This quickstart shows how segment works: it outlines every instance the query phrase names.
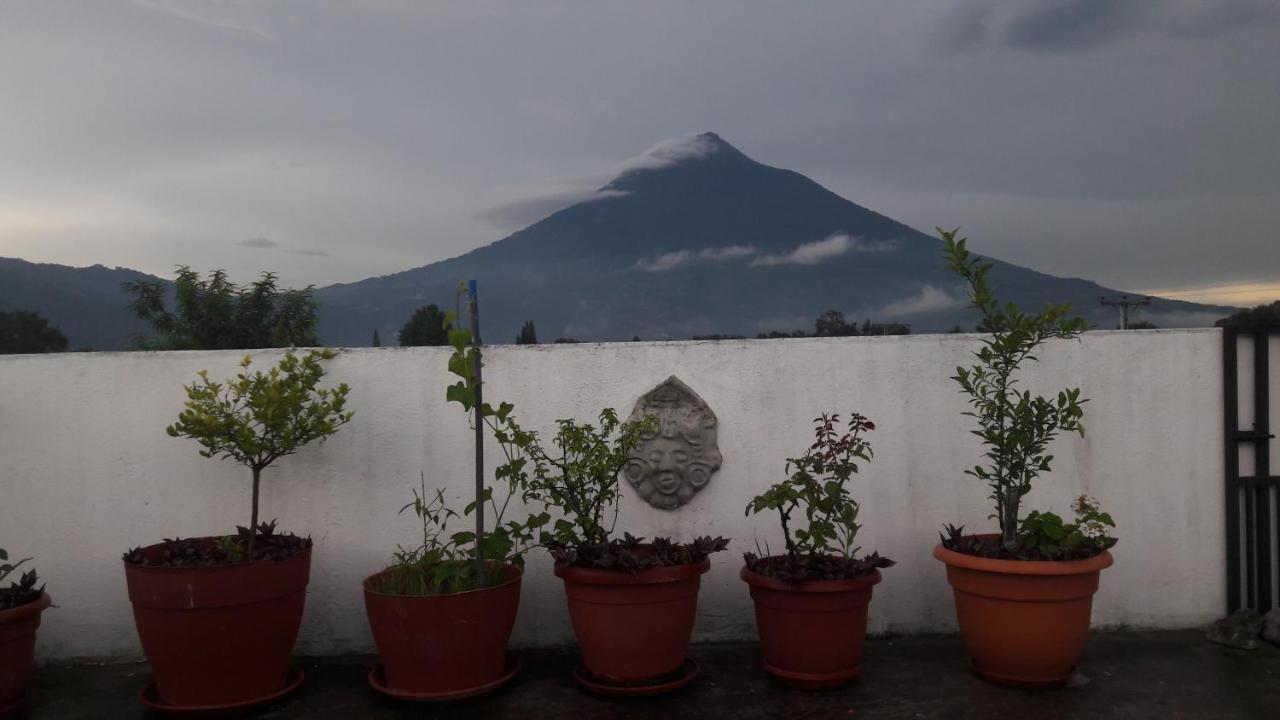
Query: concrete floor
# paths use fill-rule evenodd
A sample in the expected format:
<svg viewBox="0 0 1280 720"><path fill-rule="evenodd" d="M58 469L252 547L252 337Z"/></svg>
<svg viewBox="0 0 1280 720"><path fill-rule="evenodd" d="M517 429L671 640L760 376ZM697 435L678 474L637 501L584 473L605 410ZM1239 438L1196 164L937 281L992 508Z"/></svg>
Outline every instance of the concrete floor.
<svg viewBox="0 0 1280 720"><path fill-rule="evenodd" d="M600 699L581 692L569 676L577 658L567 650L523 650L524 670L508 687L488 697L446 705L405 705L386 700L366 687L365 675L376 659L368 655L300 659L308 680L293 697L252 717L265 719L338 718L433 718L538 720L545 717L579 720L642 718L710 720L716 718L889 718L1001 719L1038 720L1113 718L1280 719L1280 648L1269 646L1249 653L1207 644L1198 631L1094 633L1081 667L1086 683L1060 690L1038 692L1008 689L988 684L966 671L966 658L957 636L878 639L868 643L864 676L845 689L819 693L792 692L772 682L762 671L756 645L702 645L691 651L702 667L702 676L685 689L669 696L620 700ZM38 720L127 719L152 717L135 701L136 691L150 680L146 664L56 665L40 669L29 717Z"/></svg>

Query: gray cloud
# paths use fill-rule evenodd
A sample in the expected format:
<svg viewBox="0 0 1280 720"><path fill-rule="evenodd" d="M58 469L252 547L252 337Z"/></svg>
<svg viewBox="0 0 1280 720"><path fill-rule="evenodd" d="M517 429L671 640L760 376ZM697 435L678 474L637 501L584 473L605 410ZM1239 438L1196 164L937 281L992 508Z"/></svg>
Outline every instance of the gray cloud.
<svg viewBox="0 0 1280 720"><path fill-rule="evenodd" d="M260 236L240 241L236 245L243 247L261 249L274 248L279 246L278 242Z"/></svg>
<svg viewBox="0 0 1280 720"><path fill-rule="evenodd" d="M298 250L291 250L290 252L297 255L317 257L327 258L332 256L328 253L323 251L313 250L302 249Z"/></svg>
<svg viewBox="0 0 1280 720"><path fill-rule="evenodd" d="M478 247L569 203L592 197L637 155L643 164L690 148L660 142L711 129L759 161L803 173L844 197L920 229L962 225L975 250L1049 273L1085 277L1126 290L1274 280L1280 252L1273 230L1280 201L1280 94L1275 93L1275 68L1280 66L1280 5L1271 0L1115 0L1110 5L1052 0L856 3L816 0L787 7L757 0L562 3L382 0L147 0L136 4L47 0L6 6L0 26L0 158L0 255L77 265L127 266L166 276L177 263L255 277L266 253L241 251L233 239L265 233L282 243L281 281L292 286L357 280L438 261ZM287 253L296 246L333 257L323 263Z"/></svg>

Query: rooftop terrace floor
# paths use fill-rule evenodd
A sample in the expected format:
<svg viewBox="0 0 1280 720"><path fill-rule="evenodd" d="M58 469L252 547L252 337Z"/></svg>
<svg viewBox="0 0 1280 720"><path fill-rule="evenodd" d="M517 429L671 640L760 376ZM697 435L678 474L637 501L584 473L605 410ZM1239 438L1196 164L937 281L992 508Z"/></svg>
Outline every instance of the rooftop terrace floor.
<svg viewBox="0 0 1280 720"><path fill-rule="evenodd" d="M882 638L868 642L864 674L858 681L840 690L815 693L793 692L769 680L761 669L757 646L749 644L696 645L691 652L701 665L702 675L688 688L668 696L620 700L596 698L579 690L569 675L577 656L570 650L523 650L524 671L507 687L490 696L446 705L408 705L386 700L369 689L364 678L377 659L366 655L301 658L308 680L291 698L252 717L262 718L405 718L512 719L569 718L576 720L643 718L675 719L838 718L943 718L951 720L1016 718L1030 720L1140 718L1194 718L1201 720L1236 718L1280 718L1280 648L1267 645L1252 653L1211 645L1196 631L1094 633L1080 667L1084 684L1053 691L1028 691L992 686L966 671L965 654L957 636ZM134 696L150 679L146 664L102 665L55 664L40 669L29 718L45 720L150 718Z"/></svg>

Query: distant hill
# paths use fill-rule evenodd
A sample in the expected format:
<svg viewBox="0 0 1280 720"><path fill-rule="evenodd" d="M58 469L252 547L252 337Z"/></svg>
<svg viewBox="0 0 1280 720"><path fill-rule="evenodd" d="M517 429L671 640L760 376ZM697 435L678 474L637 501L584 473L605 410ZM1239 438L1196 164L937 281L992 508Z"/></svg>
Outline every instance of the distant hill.
<svg viewBox="0 0 1280 720"><path fill-rule="evenodd" d="M943 266L940 240L846 200L798 173L757 163L712 132L660 144L589 198L494 243L457 257L392 275L321 288L320 336L329 344L367 345L374 329L390 340L416 307L429 302L451 307L458 281L475 277L480 282L486 341L511 343L523 321L533 320L543 342L562 335L587 340L680 338L717 333L753 336L759 331L813 329L813 319L826 309L839 309L850 319L911 323L915 332L944 331L957 324L972 330L977 318L965 307L956 280ZM1118 293L1086 280L1055 277L996 260L991 280L1006 297L1033 308L1045 302L1067 302L1098 327L1116 327L1116 311L1098 306L1099 295ZM1139 317L1163 326L1205 326L1234 309L1158 299Z"/></svg>
<svg viewBox="0 0 1280 720"><path fill-rule="evenodd" d="M533 320L543 343L562 336L580 340L681 339L711 334L752 336L772 330L812 332L814 319L826 309L840 310L852 321L909 323L914 332L943 332L957 324L972 331L978 319L966 306L956 280L942 265L942 241L838 196L803 175L757 163L712 132L665 142L625 163L619 175L588 197L496 242L457 257L399 273L318 289L320 339L329 346L367 346L375 328L389 345L416 308L429 303L451 308L459 281L477 278L481 289L484 339L491 343L512 343L524 321ZM130 313L122 282L154 277L123 268L73 268L0 258L0 308L38 310L61 328L73 348L122 349L147 328ZM1099 296L1120 294L1086 280L1053 276L995 260L992 281L1002 295L1030 308L1049 302L1066 302L1098 328L1116 327L1116 311L1098 306ZM1206 326L1238 309L1157 299L1137 317L1162 327Z"/></svg>
<svg viewBox="0 0 1280 720"><path fill-rule="evenodd" d="M119 350L128 348L133 335L146 333L149 328L126 308L132 298L121 288L124 281L157 280L152 276L125 268L109 268L99 265L81 268L52 264L39 264L11 258L0 258L0 309L20 309L37 311L58 327L69 340L69 349Z"/></svg>

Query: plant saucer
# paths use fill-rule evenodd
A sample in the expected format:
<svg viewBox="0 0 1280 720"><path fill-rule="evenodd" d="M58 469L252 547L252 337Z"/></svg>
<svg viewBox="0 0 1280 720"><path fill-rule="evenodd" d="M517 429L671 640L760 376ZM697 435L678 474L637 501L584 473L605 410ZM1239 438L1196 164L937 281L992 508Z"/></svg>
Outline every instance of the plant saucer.
<svg viewBox="0 0 1280 720"><path fill-rule="evenodd" d="M509 654L504 674L495 680L473 687L447 691L427 692L401 691L387 686L383 668L380 664L368 673L368 684L375 690L382 694L397 700L422 703L445 702L480 696L496 690L506 684L520 672L523 662L517 657Z"/></svg>
<svg viewBox="0 0 1280 720"><path fill-rule="evenodd" d="M684 687L694 680L700 673L699 665L691 658L686 658L679 670L656 681L641 683L611 683L592 676L581 663L575 667L573 674L574 680L582 687L592 693L603 696L625 697L648 696L669 693Z"/></svg>
<svg viewBox="0 0 1280 720"><path fill-rule="evenodd" d="M236 717L241 716L244 711L268 704L284 698L298 688L305 678L305 674L298 666L292 666L289 671L286 684L282 689L261 697L233 703L211 705L189 706L170 705L160 700L155 682L151 682L139 691L138 698L144 706L159 713L167 715L186 715L215 717L219 716Z"/></svg>

